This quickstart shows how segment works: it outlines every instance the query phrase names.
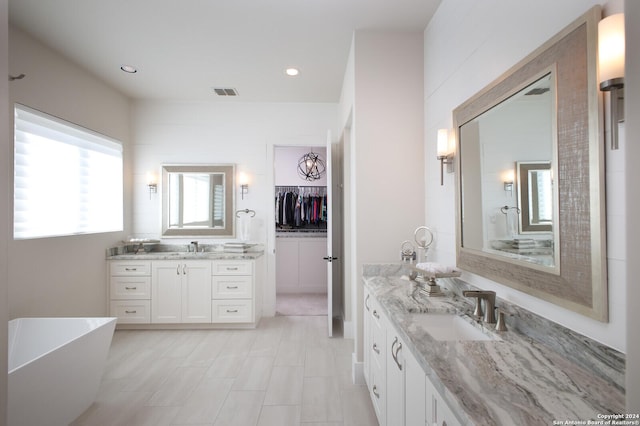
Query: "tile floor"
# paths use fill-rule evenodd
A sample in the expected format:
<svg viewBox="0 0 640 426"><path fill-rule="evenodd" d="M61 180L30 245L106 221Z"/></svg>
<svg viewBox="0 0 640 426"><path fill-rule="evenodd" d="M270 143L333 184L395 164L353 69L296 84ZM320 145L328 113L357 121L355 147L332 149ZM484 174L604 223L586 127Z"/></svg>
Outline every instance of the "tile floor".
<svg viewBox="0 0 640 426"><path fill-rule="evenodd" d="M143 425L162 426L203 425L276 426L299 425L378 425L366 388L351 384L351 355L353 351L353 340L326 337L326 316L277 316L272 318L264 318L256 330L116 331L97 401L74 422L71 426Z"/></svg>

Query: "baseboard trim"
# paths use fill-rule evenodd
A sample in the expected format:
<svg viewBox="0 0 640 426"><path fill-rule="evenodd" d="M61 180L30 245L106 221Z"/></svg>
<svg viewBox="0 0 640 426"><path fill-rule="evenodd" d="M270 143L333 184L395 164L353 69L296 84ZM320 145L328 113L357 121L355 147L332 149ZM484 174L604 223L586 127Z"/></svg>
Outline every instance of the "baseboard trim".
<svg viewBox="0 0 640 426"><path fill-rule="evenodd" d="M364 385L366 384L364 376L364 362L358 362L355 353L352 353L352 378L353 384L358 385Z"/></svg>
<svg viewBox="0 0 640 426"><path fill-rule="evenodd" d="M353 326L353 322L349 321L343 321L343 338L348 339L353 339L354 337Z"/></svg>

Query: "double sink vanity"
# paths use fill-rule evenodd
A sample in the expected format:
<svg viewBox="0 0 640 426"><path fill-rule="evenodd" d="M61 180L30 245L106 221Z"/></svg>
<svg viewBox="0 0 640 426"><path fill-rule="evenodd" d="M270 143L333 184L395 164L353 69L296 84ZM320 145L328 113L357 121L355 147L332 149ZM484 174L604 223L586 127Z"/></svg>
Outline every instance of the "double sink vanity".
<svg viewBox="0 0 640 426"><path fill-rule="evenodd" d="M196 244L186 245L166 245L158 244L146 247L131 245L112 248L107 250L109 298L109 311L111 316L118 317L118 328L131 328L189 324L189 326L214 327L221 324L226 326L255 327L261 318L260 282L263 250L254 248L241 253L225 252L222 246L200 247Z"/></svg>
<svg viewBox="0 0 640 426"><path fill-rule="evenodd" d="M506 314L506 331L496 332L496 325L485 323L484 318L474 316L474 299L463 295L472 288L460 279L438 280L448 286L443 297L426 297L410 279L405 265L364 265L364 375L380 425L548 425L554 422L598 420L598 415L624 413L624 355L607 347L502 300L495 302Z"/></svg>

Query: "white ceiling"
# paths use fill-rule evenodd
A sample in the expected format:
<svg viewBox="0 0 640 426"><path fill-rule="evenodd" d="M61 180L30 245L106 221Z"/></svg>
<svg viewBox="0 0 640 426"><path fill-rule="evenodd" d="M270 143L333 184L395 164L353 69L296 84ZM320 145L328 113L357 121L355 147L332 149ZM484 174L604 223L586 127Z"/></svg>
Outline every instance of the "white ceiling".
<svg viewBox="0 0 640 426"><path fill-rule="evenodd" d="M230 101L213 94L212 87L231 87L238 91L237 101L312 102L338 102L352 37L353 30L378 30L423 31L441 0L9 0L10 22L90 71L132 98L145 99L212 100ZM289 66L299 67L301 73L297 78L285 77L284 69ZM130 64L138 68L137 74L126 74L119 69L122 64Z"/></svg>

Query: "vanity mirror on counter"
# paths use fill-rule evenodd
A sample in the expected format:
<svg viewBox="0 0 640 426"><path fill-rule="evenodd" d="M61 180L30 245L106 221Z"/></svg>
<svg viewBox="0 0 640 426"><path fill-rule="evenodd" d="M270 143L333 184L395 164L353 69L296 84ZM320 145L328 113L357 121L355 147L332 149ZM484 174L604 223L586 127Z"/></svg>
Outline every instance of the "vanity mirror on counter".
<svg viewBox="0 0 640 426"><path fill-rule="evenodd" d="M163 165L162 170L162 179L163 183L162 200L163 205L162 214L163 227L162 235L166 237L200 236L213 237L234 237L234 190L235 168L234 164L223 164L221 165Z"/></svg>
<svg viewBox="0 0 640 426"><path fill-rule="evenodd" d="M457 263L458 267L599 320L608 321L605 236L604 157L601 129L601 100L597 85L596 47L597 25L601 15L600 7L596 6L454 111L453 115L457 144Z"/></svg>

